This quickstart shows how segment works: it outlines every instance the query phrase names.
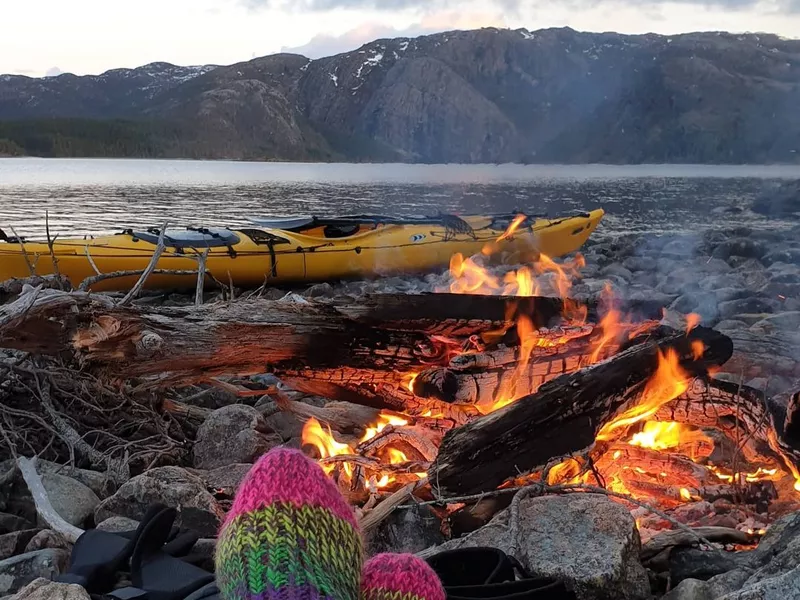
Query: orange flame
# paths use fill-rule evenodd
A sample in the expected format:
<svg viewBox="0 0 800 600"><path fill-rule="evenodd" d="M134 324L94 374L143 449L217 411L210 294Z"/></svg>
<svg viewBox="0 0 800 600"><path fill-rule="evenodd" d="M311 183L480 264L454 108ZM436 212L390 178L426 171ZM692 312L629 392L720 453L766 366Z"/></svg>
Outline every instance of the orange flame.
<svg viewBox="0 0 800 600"><path fill-rule="evenodd" d="M707 348L704 342L700 340L692 340L691 347L692 351L694 360L698 360L703 357Z"/></svg>
<svg viewBox="0 0 800 600"><path fill-rule="evenodd" d="M409 424L409 421L399 416L386 413L380 413L378 419L378 423L367 428L365 433L359 442L363 443L375 437L385 429L388 425L399 426L405 426Z"/></svg>
<svg viewBox="0 0 800 600"><path fill-rule="evenodd" d="M659 351L658 358L658 367L653 377L648 381L642 394L641 399L637 404L626 411L619 417L603 427L597 437L598 440L605 441L613 438L612 434L615 430L629 426L648 418L655 414L661 406L674 399L688 389L688 376L679 364L679 357L676 351L670 347L665 354Z"/></svg>
<svg viewBox="0 0 800 600"><path fill-rule="evenodd" d="M498 237L495 241L485 244L481 251L483 255L489 256L495 253L499 248L499 243L512 237L527 218L524 214L518 214L513 220L505 232Z"/></svg>
<svg viewBox="0 0 800 600"><path fill-rule="evenodd" d="M302 443L315 446L319 453L321 458L328 458L333 456L348 455L354 454L354 450L349 445L338 442L333 436L329 427L326 433L317 419L310 417L304 426L301 435ZM343 468L348 476L352 476L352 468L348 463L344 463ZM328 475L334 470L335 465L322 465L325 471Z"/></svg>
<svg viewBox="0 0 800 600"><path fill-rule="evenodd" d="M695 313L691 313L686 316L686 331L687 335L701 323L702 317Z"/></svg>

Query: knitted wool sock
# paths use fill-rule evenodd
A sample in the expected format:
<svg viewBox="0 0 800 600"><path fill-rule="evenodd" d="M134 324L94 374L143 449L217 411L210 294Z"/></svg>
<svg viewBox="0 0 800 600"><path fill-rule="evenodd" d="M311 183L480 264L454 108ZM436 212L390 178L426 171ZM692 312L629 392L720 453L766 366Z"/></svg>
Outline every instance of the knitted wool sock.
<svg viewBox="0 0 800 600"><path fill-rule="evenodd" d="M412 554L387 554L377 554L365 563L362 574L361 587L361 600L445 600L446 595L440 580L431 567L424 561Z"/></svg>
<svg viewBox="0 0 800 600"><path fill-rule="evenodd" d="M353 510L340 494L335 485L317 464L298 451L278 447L260 458L240 485L231 510L221 528L215 556L217 583L224 600L358 600L360 574L363 562L363 545Z"/></svg>

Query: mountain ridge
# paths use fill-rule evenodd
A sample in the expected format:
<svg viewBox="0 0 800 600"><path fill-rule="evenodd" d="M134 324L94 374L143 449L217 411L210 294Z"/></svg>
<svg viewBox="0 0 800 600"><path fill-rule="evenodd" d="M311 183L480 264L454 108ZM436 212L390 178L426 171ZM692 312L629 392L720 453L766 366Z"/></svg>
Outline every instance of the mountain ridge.
<svg viewBox="0 0 800 600"><path fill-rule="evenodd" d="M320 160L428 162L696 163L796 163L800 146L800 42L770 34L690 33L680 35L587 33L564 27L538 30L488 28L445 32L413 38L388 38L372 41L352 51L313 60L297 54L276 54L228 65L180 66L156 62L133 69L114 69L99 75L62 75L41 79L0 75L0 138L29 152L36 133L61 141L48 152L45 141L34 147L39 155L68 155L94 146L71 141L80 129L73 121L92 124L99 154L256 160ZM101 131L104 123L127 128L132 149L109 147L113 137ZM68 135L52 123L59 120L74 123Z"/></svg>

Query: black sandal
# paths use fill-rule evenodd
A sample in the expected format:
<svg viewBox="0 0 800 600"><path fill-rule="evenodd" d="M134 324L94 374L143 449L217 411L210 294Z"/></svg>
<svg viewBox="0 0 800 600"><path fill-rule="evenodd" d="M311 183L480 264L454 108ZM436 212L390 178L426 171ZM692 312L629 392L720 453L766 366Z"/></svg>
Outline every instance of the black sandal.
<svg viewBox="0 0 800 600"><path fill-rule="evenodd" d="M531 576L517 560L497 548L483 547L475 547L442 552L427 559L428 563L437 574L442 582L448 600L532 600L537 599L560 600L576 600L576 595L566 587L564 583L554 578Z"/></svg>
<svg viewBox="0 0 800 600"><path fill-rule="evenodd" d="M85 531L77 540L73 548L68 569L65 573L53 577L55 582L81 585L89 594L103 594L113 588L119 571L126 570L134 549L141 536L152 520L160 518L169 533L175 515L165 505L157 504L150 507L134 532L112 533L94 529ZM173 515L168 520L164 516L169 514Z"/></svg>
<svg viewBox="0 0 800 600"><path fill-rule="evenodd" d="M214 575L190 563L190 556L183 559L176 557L191 550L198 537L195 532L188 532L166 544L171 521L175 516L163 513L150 520L136 543L130 559L131 586L118 589L106 595L106 598L118 600L140 598L150 600L182 600L215 581Z"/></svg>

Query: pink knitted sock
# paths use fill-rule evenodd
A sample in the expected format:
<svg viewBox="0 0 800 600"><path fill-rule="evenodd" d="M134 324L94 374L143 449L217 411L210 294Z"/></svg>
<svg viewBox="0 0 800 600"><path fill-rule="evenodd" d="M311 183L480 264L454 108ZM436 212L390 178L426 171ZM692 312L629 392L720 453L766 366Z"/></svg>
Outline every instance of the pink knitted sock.
<svg viewBox="0 0 800 600"><path fill-rule="evenodd" d="M446 596L441 582L436 574L426 562L412 554L391 554L387 553L377 555L366 562L362 571L361 588L361 600L445 600Z"/></svg>
<svg viewBox="0 0 800 600"><path fill-rule="evenodd" d="M359 582L363 561L362 539L353 510L319 465L296 450L275 448L258 460L239 487L232 507L220 531L215 558L217 581L223 600L358 600Z"/></svg>

